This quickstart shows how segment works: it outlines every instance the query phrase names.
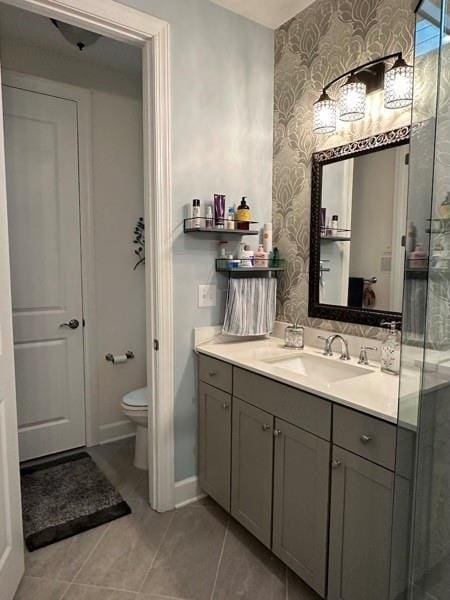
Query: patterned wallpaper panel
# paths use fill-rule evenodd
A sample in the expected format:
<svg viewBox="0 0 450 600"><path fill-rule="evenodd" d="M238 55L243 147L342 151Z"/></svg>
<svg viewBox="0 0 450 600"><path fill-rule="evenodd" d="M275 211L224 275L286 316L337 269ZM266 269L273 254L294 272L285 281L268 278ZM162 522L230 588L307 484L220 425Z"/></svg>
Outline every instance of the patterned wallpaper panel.
<svg viewBox="0 0 450 600"><path fill-rule="evenodd" d="M337 133L330 135L315 135L312 130L312 108L324 85L340 74L367 61L402 50L408 63L413 61L414 17L415 0L315 0L317 1L278 29L275 41L275 85L273 207L274 241L289 264L286 273L280 277L278 311L278 320L291 321L297 318L304 324L351 334L377 337L383 332L376 328L308 318L309 227L310 223L311 163L313 151L336 146L410 123L410 110L387 111L383 107L382 92L369 95L366 118L353 124L339 123Z"/></svg>

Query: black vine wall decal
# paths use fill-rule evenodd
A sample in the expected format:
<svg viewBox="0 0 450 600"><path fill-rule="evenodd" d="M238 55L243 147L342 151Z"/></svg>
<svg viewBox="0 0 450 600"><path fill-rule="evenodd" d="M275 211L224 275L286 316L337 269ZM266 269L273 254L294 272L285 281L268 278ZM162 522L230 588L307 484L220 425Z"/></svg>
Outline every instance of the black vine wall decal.
<svg viewBox="0 0 450 600"><path fill-rule="evenodd" d="M138 262L135 265L133 270L137 270L138 266L145 263L145 227L144 218L140 217L137 222L134 231L135 238L132 242L137 246L134 251L134 252L139 258Z"/></svg>

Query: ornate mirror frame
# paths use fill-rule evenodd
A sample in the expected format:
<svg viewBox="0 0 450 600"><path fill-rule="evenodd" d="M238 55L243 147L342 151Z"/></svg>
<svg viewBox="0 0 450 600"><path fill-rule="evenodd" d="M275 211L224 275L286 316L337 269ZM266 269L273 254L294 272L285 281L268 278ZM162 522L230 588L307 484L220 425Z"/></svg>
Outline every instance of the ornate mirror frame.
<svg viewBox="0 0 450 600"><path fill-rule="evenodd" d="M320 212L322 196L322 181L323 167L327 164L339 161L345 158L351 158L378 151L387 148L403 145L409 142L410 134L410 125L396 129L337 147L313 153L312 160L311 218L310 229L310 257L309 280L309 317L353 323L371 326L379 326L382 320L401 320L402 314L397 312L365 309L319 303L320 253L321 248L320 225Z"/></svg>

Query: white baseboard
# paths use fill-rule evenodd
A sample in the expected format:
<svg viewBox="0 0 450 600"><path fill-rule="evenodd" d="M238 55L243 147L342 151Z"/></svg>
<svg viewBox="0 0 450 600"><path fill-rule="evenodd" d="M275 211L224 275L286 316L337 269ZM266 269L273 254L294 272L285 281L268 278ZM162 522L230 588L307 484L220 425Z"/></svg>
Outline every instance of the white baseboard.
<svg viewBox="0 0 450 600"><path fill-rule="evenodd" d="M185 506L198 500L206 496L199 487L197 475L177 482L175 482L175 507L178 508Z"/></svg>
<svg viewBox="0 0 450 600"><path fill-rule="evenodd" d="M134 436L135 436L135 426L132 422L128 420L119 421L105 425L101 425L99 429L99 440L100 444L103 444Z"/></svg>

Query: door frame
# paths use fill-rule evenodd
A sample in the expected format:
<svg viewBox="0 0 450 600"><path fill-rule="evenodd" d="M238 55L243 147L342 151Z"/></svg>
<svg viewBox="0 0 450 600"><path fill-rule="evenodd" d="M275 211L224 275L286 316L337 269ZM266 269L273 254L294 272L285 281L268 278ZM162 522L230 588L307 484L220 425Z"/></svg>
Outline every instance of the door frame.
<svg viewBox="0 0 450 600"><path fill-rule="evenodd" d="M170 71L169 23L146 13L133 9L112 0L75 0L57 0L1 0L7 4L91 30L107 37L138 46L142 48L144 185L144 214L146 229L150 233L146 237L146 298L147 376L152 400L149 404L149 495L151 507L161 512L173 509L175 502L174 461L174 424L173 299L172 265L173 261L172 226L171 165ZM0 140L0 161L5 161L3 140Z"/></svg>

